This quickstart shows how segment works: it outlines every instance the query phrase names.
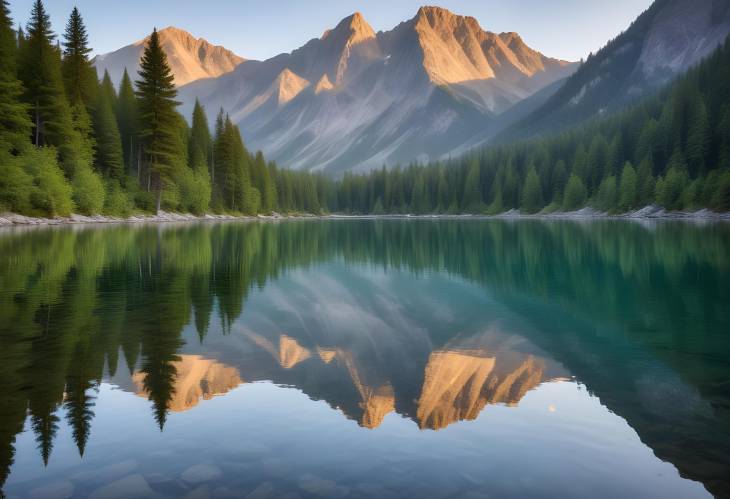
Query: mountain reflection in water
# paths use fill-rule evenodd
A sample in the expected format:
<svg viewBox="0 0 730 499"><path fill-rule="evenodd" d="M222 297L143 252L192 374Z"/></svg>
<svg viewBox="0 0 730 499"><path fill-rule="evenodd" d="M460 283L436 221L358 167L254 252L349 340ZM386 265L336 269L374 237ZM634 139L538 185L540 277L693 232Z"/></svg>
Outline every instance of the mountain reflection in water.
<svg viewBox="0 0 730 499"><path fill-rule="evenodd" d="M9 230L0 233L0 480L14 491L25 491L22 476L37 477L16 449L25 429L32 434L41 460L52 468L56 441L67 432L82 457L95 438L106 439L104 419L96 420L104 405L107 383L149 400L155 425L165 432L170 413L194 413L217 398L262 381L297 389L313 400L322 401L362 427L379 431L396 415L421 430L449 430L490 411L489 405L514 406L545 383L572 379L628 423L659 459L672 463L684 478L699 481L717 497L730 494L730 394L726 383L730 376L730 227L719 225L541 222L471 221L320 221L310 222Z"/></svg>
<svg viewBox="0 0 730 499"><path fill-rule="evenodd" d="M423 381L417 401L398 404L405 415L412 415L420 429L438 430L461 420L475 420L487 404L517 404L526 392L543 382L560 378L566 371L554 365L551 375L546 375L546 364L555 364L526 352L491 349L487 346L495 342L496 331L489 331L467 341L455 341L430 354L423 368ZM377 428L387 414L396 410L394 385L401 386L409 380L387 380L380 376L387 368L366 361L358 361L355 352L317 347L318 355L299 345L296 340L285 335L279 337L279 349L274 348L272 342L252 332L240 336L251 342L253 349L260 348L260 359L253 363L253 368L242 366L249 382L276 380L281 376L271 375L278 370L296 370L293 375L280 377L296 386L297 377L307 379L322 378L317 382L323 386L335 379L349 379L353 387L345 396L331 402L343 409L346 416L357 421L361 426L372 429ZM170 363L176 373L171 381L172 396L167 405L171 412L184 412L215 396L223 395L243 383L239 369L196 355L182 355ZM145 381L148 374L138 369L129 380L122 371L111 380L118 386L147 398L151 395Z"/></svg>

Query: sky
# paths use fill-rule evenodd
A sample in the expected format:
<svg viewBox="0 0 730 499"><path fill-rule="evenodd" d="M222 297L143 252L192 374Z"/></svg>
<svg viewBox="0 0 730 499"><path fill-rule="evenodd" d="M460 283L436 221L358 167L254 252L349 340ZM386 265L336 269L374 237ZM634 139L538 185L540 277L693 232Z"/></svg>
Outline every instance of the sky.
<svg viewBox="0 0 730 499"><path fill-rule="evenodd" d="M75 4L85 19L94 53L107 53L143 38L155 27L162 28L172 25L186 30L215 44L221 45L248 59L265 59L283 52L289 52L334 26L343 18L359 10L376 31L391 29L401 22L413 17L421 5L429 3L450 9L455 13L475 17L486 31L517 31L529 46L549 56L570 60L578 60L597 50L623 30L644 10L651 4L651 0L497 0L291 0L57 0L44 0L55 31L61 33L71 10ZM34 0L9 0L15 22L26 23Z"/></svg>

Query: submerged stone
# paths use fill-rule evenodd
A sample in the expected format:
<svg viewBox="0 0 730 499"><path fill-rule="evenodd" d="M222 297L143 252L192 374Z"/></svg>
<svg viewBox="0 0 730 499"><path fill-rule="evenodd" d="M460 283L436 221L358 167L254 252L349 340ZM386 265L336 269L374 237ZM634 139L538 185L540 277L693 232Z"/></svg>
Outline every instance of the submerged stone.
<svg viewBox="0 0 730 499"><path fill-rule="evenodd" d="M156 497L155 493L141 474L133 474L96 489L89 497L89 499L139 499Z"/></svg>
<svg viewBox="0 0 730 499"><path fill-rule="evenodd" d="M192 466L183 472L181 476L182 480L190 484L195 484L202 483L219 479L222 475L222 471L216 466L208 464L198 464L193 466Z"/></svg>
<svg viewBox="0 0 730 499"><path fill-rule="evenodd" d="M74 489L73 484L67 480L55 482L33 489L29 493L29 499L66 499L72 497Z"/></svg>

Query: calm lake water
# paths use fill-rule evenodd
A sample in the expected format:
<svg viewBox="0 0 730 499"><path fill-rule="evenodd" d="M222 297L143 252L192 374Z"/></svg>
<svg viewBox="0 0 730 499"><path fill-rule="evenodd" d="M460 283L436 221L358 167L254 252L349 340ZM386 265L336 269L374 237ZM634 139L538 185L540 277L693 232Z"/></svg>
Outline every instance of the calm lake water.
<svg viewBox="0 0 730 499"><path fill-rule="evenodd" d="M730 225L626 222L454 221L342 221L52 228L0 231L0 481L6 497L35 499L76 497L305 498L375 497L462 498L693 498L730 496Z"/></svg>

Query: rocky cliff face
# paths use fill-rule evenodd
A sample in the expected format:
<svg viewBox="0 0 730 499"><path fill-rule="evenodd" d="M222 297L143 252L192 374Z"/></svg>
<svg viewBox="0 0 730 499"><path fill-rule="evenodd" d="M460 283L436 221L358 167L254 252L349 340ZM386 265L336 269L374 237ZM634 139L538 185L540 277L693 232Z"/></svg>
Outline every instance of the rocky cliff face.
<svg viewBox="0 0 730 499"><path fill-rule="evenodd" d="M175 78L176 85L181 86L200 79L214 78L232 71L245 60L223 47L213 45L204 39L196 38L182 30L173 27L169 27L159 31L160 40ZM125 67L133 80L137 77L139 62L149 38L144 39L114 52L96 57L94 61L100 78L107 69L115 85L119 85Z"/></svg>
<svg viewBox="0 0 730 499"><path fill-rule="evenodd" d="M649 81L666 79L667 75L677 74L685 71L715 50L727 37L730 32L730 3L725 0L674 0L665 2L663 9L659 10L645 39L636 69Z"/></svg>

